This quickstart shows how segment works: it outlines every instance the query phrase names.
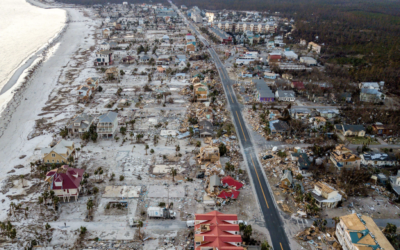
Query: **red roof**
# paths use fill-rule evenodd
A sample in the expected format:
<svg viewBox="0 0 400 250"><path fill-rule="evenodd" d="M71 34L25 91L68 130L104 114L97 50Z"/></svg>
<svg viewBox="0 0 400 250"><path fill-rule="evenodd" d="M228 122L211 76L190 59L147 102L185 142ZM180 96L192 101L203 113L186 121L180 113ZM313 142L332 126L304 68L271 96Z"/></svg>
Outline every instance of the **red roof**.
<svg viewBox="0 0 400 250"><path fill-rule="evenodd" d="M213 211L206 214L195 214L195 250L199 250L204 247L211 247L216 248L220 250L243 250L244 248L240 246L235 246L234 244L240 245L242 241L239 231L240 231L239 226L237 222L237 214L224 214L217 211ZM201 225L206 225L210 228L202 228ZM200 243L200 245L196 245L196 242Z"/></svg>
<svg viewBox="0 0 400 250"><path fill-rule="evenodd" d="M281 55L269 55L269 60L276 60L281 59Z"/></svg>
<svg viewBox="0 0 400 250"><path fill-rule="evenodd" d="M303 82L295 81L292 82L294 88L299 89L304 89L305 87Z"/></svg>
<svg viewBox="0 0 400 250"><path fill-rule="evenodd" d="M82 180L83 174L86 171L82 169L71 168L67 165L64 165L59 168L49 171L46 175L46 180L50 180L51 188L52 189L56 190L57 189L75 189L79 188L81 180ZM57 186L56 187L55 182L61 182L61 186Z"/></svg>
<svg viewBox="0 0 400 250"><path fill-rule="evenodd" d="M227 191L223 190L218 196L220 198L226 199L228 198L237 199L238 195L239 197L240 191L230 190L232 191Z"/></svg>
<svg viewBox="0 0 400 250"><path fill-rule="evenodd" d="M221 179L223 180L221 180L224 185L227 184L229 186L235 186L237 191L239 189L244 185L241 182L237 181L233 178L231 176L227 176L225 177Z"/></svg>

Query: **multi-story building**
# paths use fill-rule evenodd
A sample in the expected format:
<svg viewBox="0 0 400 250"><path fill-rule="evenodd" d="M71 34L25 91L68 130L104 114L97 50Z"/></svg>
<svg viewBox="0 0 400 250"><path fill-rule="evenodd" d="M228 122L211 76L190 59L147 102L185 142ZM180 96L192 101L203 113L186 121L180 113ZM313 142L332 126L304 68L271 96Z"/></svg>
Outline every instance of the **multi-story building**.
<svg viewBox="0 0 400 250"><path fill-rule="evenodd" d="M115 134L117 133L118 125L118 121L117 117L118 113L109 111L109 112L100 116L99 119L97 126L97 132L100 138L114 138Z"/></svg>
<svg viewBox="0 0 400 250"><path fill-rule="evenodd" d="M350 169L358 169L360 168L361 158L354 154L349 149L345 148L345 146L341 144L336 147L333 151L330 156L330 159L332 162L339 170L343 168Z"/></svg>
<svg viewBox="0 0 400 250"><path fill-rule="evenodd" d="M236 32L236 33L240 32L251 31L258 34L271 33L275 32L276 25L273 23L268 23L248 22L235 22L225 21L221 21L219 22L215 22L214 25L223 30L227 32Z"/></svg>
<svg viewBox="0 0 400 250"><path fill-rule="evenodd" d="M205 250L220 249L239 250L243 250L245 249L241 246L242 242L237 215L235 214L224 214L217 211L213 211L205 214L195 214L195 224L194 229L195 233L194 242L195 243L194 250Z"/></svg>
<svg viewBox="0 0 400 250"><path fill-rule="evenodd" d="M372 218L365 215L361 215L353 213L345 216L340 217L340 221L336 226L336 236L338 240L341 245L343 250L374 250L379 249L390 250L394 250L394 248L387 239L379 228L375 223Z"/></svg>

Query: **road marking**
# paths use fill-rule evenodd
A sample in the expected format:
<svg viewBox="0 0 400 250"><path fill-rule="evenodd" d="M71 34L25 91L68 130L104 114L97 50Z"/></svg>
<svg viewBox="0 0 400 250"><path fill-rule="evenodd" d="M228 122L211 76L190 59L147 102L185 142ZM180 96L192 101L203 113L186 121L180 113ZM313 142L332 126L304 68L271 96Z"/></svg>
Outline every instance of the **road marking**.
<svg viewBox="0 0 400 250"><path fill-rule="evenodd" d="M264 197L265 201L266 204L268 209L269 209L269 207L264 191L262 187L260 179L253 160L251 153L250 155L253 165L254 168L257 176L260 187Z"/></svg>
<svg viewBox="0 0 400 250"><path fill-rule="evenodd" d="M242 131L245 141L247 141L246 137L244 133L244 131L239 118L238 113L236 110L237 117Z"/></svg>
<svg viewBox="0 0 400 250"><path fill-rule="evenodd" d="M280 242L281 249L283 250L282 244Z"/></svg>

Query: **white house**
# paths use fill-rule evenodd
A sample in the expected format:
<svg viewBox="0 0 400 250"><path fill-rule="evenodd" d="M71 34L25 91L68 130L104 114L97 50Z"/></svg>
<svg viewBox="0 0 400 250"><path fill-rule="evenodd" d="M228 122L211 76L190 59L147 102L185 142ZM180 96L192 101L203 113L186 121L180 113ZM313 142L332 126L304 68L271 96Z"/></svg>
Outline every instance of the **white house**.
<svg viewBox="0 0 400 250"><path fill-rule="evenodd" d="M288 91L282 90L277 90L275 93L275 98L280 101L288 101L292 102L295 101L295 92L291 90L286 90Z"/></svg>
<svg viewBox="0 0 400 250"><path fill-rule="evenodd" d="M112 65L114 61L114 56L112 51L108 50L103 50L96 52L96 56L95 63L94 61L95 66L103 65L108 66L108 65Z"/></svg>
<svg viewBox="0 0 400 250"><path fill-rule="evenodd" d="M326 183L320 181L316 183L315 182L314 189L311 194L312 194L316 201L316 205L320 207L321 208L325 207L326 208L333 208L337 206L338 204L342 199L342 195L335 189Z"/></svg>
<svg viewBox="0 0 400 250"><path fill-rule="evenodd" d="M110 44L106 42L104 42L100 44L100 51L106 50L110 50Z"/></svg>
<svg viewBox="0 0 400 250"><path fill-rule="evenodd" d="M399 165L399 161L398 160L393 154L377 153L365 153L360 156L361 158L361 164L362 164L366 166L370 165L371 166L395 166Z"/></svg>

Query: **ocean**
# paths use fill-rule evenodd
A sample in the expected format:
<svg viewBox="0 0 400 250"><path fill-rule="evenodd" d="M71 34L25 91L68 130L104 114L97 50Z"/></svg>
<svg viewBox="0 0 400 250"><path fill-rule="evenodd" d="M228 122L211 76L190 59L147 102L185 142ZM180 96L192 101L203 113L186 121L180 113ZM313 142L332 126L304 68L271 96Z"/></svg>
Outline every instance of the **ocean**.
<svg viewBox="0 0 400 250"><path fill-rule="evenodd" d="M59 9L45 9L33 6L24 0L1 0L0 5L0 91L20 65L32 55L47 43L64 27L66 19L66 11Z"/></svg>

